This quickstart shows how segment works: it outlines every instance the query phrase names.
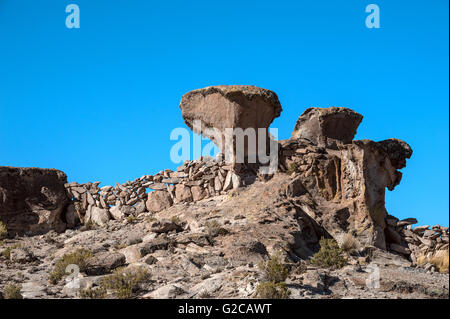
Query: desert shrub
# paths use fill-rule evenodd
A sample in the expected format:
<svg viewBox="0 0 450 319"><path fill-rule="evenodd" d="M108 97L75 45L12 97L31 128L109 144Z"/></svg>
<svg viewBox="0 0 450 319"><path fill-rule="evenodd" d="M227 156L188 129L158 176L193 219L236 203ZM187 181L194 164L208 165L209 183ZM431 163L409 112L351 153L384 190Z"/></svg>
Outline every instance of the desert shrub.
<svg viewBox="0 0 450 319"><path fill-rule="evenodd" d="M447 250L438 250L432 257L429 262L434 265L440 273L448 273L449 271L449 251Z"/></svg>
<svg viewBox="0 0 450 319"><path fill-rule="evenodd" d="M292 175L293 173L297 173L299 170L299 164L295 162L294 162L290 164L288 170L287 169L287 174Z"/></svg>
<svg viewBox="0 0 450 319"><path fill-rule="evenodd" d="M62 278L66 276L66 269L68 265L73 264L79 267L80 272L84 272L87 267L87 259L93 255L90 251L83 249L79 249L74 252L69 254L66 254L61 258L57 261L52 271L49 276L49 281L53 284L57 284Z"/></svg>
<svg viewBox="0 0 450 319"><path fill-rule="evenodd" d="M256 298L267 299L288 299L290 295L290 291L289 290L284 282L279 282L279 283L269 281L269 282L260 282L256 288L256 292L255 296Z"/></svg>
<svg viewBox="0 0 450 319"><path fill-rule="evenodd" d="M79 292L79 297L82 299L102 299L106 298L107 294L106 288L102 286L97 286L99 287L95 287L86 289L80 289Z"/></svg>
<svg viewBox="0 0 450 319"><path fill-rule="evenodd" d="M174 216L171 218L171 222L172 222L177 225L181 225L182 221L181 220L178 216Z"/></svg>
<svg viewBox="0 0 450 319"><path fill-rule="evenodd" d="M347 264L347 259L343 256L343 252L342 250L334 239L326 239L322 237L320 240L320 250L315 254L313 256L310 261L313 264L317 266L336 269L341 268Z"/></svg>
<svg viewBox="0 0 450 319"><path fill-rule="evenodd" d="M111 290L115 297L119 299L129 299L133 297L136 291L141 283L147 281L150 277L150 275L144 268L140 267L136 269L129 269L119 268L115 270L112 274L105 277L101 282L101 286L108 290Z"/></svg>
<svg viewBox="0 0 450 319"><path fill-rule="evenodd" d="M208 291L204 291L202 292L197 296L201 299L212 299L213 297Z"/></svg>
<svg viewBox="0 0 450 319"><path fill-rule="evenodd" d="M355 237L350 234L346 234L344 238L340 248L345 252L350 253L354 252L357 248L358 250L358 242Z"/></svg>
<svg viewBox="0 0 450 319"><path fill-rule="evenodd" d="M417 259L416 263L419 265L423 265L429 263L435 266L438 271L442 273L448 273L449 271L449 251L447 250L438 250L430 258L425 254L423 254L417 257Z"/></svg>
<svg viewBox="0 0 450 319"><path fill-rule="evenodd" d="M1 252L1 256L6 259L9 260L10 258L11 252L12 250L20 247L22 245L18 244L15 244L15 245L7 247Z"/></svg>
<svg viewBox="0 0 450 319"><path fill-rule="evenodd" d="M8 233L6 226L3 222L0 221L0 240L3 239L5 239L7 237Z"/></svg>
<svg viewBox="0 0 450 319"><path fill-rule="evenodd" d="M279 283L285 281L289 274L289 270L287 266L283 263L280 254L275 254L270 257L267 261L259 265L259 266L264 273L264 277L266 281L271 282Z"/></svg>
<svg viewBox="0 0 450 319"><path fill-rule="evenodd" d="M20 292L22 288L22 287L20 284L18 285L10 283L6 285L3 291L3 298L6 299L23 299L23 298Z"/></svg>
<svg viewBox="0 0 450 319"><path fill-rule="evenodd" d="M95 230L97 227L97 225L91 220L90 220L84 224L81 228L80 230L83 231Z"/></svg>
<svg viewBox="0 0 450 319"><path fill-rule="evenodd" d="M126 219L127 223L134 223L138 220L137 219L135 216L131 215L129 215Z"/></svg>
<svg viewBox="0 0 450 319"><path fill-rule="evenodd" d="M216 237L220 235L224 235L228 234L228 230L227 230L220 225L217 220L210 220L212 221L207 221L205 224L205 226L207 230L208 236L212 237Z"/></svg>
<svg viewBox="0 0 450 319"><path fill-rule="evenodd" d="M278 254L273 255L266 261L259 264L259 268L263 271L264 275L264 281L259 283L256 289L255 294L255 298L272 299L285 299L289 298L290 292L287 287L284 281L286 280L289 274L289 268L282 262L282 258L280 253L276 253Z"/></svg>

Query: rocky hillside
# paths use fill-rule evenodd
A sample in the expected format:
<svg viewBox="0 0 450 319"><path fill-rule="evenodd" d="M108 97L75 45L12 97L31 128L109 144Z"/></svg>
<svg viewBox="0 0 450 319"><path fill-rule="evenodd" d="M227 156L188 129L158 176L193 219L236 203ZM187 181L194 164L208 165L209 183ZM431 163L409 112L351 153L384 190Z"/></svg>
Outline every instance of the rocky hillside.
<svg viewBox="0 0 450 319"><path fill-rule="evenodd" d="M214 298L288 297L293 298L448 298L448 228L437 225L413 227L418 221L413 218L399 220L385 210L385 189L392 191L401 181L401 171L413 152L407 143L396 138L383 141L352 140L363 117L349 108L308 108L299 118L290 139L276 142L268 138L267 144L278 143L277 170L271 174L261 174L262 162L250 163L248 149L244 151L245 162L226 161L228 149L223 146L217 158L203 158L183 163L176 171L166 170L121 184L102 186L100 182L82 184L68 182L64 172L51 169L0 167L0 279L0 290L5 298ZM180 107L187 125L195 131L193 121L198 120L204 125L197 132L218 143L228 138L225 128L267 128L282 110L275 92L248 86L218 86L190 92L183 97ZM220 134L211 133L216 126Z"/></svg>

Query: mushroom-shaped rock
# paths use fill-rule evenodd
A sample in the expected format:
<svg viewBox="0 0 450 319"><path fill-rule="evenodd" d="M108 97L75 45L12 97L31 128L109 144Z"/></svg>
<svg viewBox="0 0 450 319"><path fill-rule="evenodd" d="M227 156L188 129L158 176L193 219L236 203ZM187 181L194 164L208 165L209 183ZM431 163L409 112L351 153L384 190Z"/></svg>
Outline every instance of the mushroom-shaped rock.
<svg viewBox="0 0 450 319"><path fill-rule="evenodd" d="M293 138L300 139L304 139L308 140L314 144L329 147L336 147L337 144L347 144L351 142L363 117L361 114L357 113L350 109L341 107L315 108L308 108L299 118L292 134Z"/></svg>
<svg viewBox="0 0 450 319"><path fill-rule="evenodd" d="M236 140L226 129L240 129L245 130L249 128L255 129L256 141L258 141L258 129L263 129L268 139L267 129L274 119L280 115L282 108L277 96L275 93L269 90L253 86L239 85L222 85L220 86L213 86L188 92L182 98L180 105L183 118L188 127L198 134L211 139L219 148L222 153L226 154L234 144ZM248 146L244 151L244 157L248 155ZM230 142L234 142L230 147Z"/></svg>

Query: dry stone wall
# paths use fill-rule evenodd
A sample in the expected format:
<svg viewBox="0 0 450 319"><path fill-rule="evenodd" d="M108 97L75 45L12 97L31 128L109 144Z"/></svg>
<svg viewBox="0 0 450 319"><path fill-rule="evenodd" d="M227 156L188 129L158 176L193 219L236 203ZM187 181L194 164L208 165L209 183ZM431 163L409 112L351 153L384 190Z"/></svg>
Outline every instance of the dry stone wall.
<svg viewBox="0 0 450 319"><path fill-rule="evenodd" d="M104 225L111 219L120 220L130 215L136 215L146 211L153 212L158 212L175 204L198 201L213 196L223 194L244 184L245 180L222 161L209 158L201 158L193 161L186 161L175 171L165 170L153 175L145 175L135 180L113 186L107 186L99 187L100 182L80 184L75 182L65 184L69 197L73 199L74 205L66 212L66 218L71 224L75 224L78 220L84 223L92 222L99 225Z"/></svg>

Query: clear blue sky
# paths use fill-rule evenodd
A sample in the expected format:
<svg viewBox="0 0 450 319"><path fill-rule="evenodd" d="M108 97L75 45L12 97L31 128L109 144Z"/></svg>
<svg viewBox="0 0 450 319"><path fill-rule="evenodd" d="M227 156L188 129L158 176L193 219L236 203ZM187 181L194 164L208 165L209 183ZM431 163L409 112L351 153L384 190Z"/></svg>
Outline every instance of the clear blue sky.
<svg viewBox="0 0 450 319"><path fill-rule="evenodd" d="M103 181L102 185L122 182L177 166L170 161L169 152L174 142L169 140L171 129L185 126L178 106L182 95L190 90L217 84L249 84L275 90L283 106L282 116L273 122L282 140L289 137L299 115L309 106L343 106L352 108L365 116L356 138L379 140L395 137L407 141L414 150L401 183L393 192L387 191L387 208L390 213L400 218L417 217L420 223L448 225L449 209L448 8L448 0L418 1L414 0L318 1L283 0L273 1L215 1L59 0L22 1L0 0L0 165L58 168L67 173L69 181ZM365 28L365 6L374 2L380 7L381 29ZM81 29L67 29L65 6L71 3L80 5Z"/></svg>

